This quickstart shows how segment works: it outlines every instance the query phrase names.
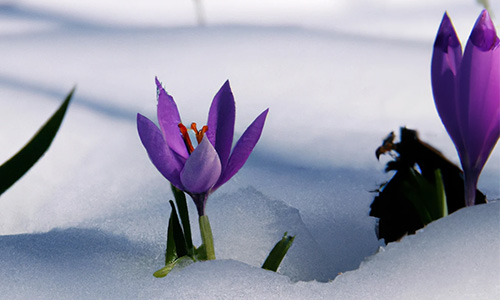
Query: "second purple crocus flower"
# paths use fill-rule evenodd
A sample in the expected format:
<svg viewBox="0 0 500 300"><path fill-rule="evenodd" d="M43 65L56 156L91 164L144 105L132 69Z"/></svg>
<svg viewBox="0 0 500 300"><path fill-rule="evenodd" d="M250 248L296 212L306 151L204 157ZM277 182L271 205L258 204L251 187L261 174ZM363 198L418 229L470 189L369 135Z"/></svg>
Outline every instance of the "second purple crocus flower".
<svg viewBox="0 0 500 300"><path fill-rule="evenodd" d="M465 181L465 197L467 206L474 205L478 178L500 135L500 41L496 33L495 28L487 11L483 10L472 31L463 55L461 45L453 26L447 14L445 13L435 41L431 69L431 74L433 93L437 110L446 129L453 141L458 152L464 173Z"/></svg>
<svg viewBox="0 0 500 300"><path fill-rule="evenodd" d="M190 129L194 130L198 145L194 147L189 135L188 130L182 123L175 101L164 89L160 82L156 79L158 103L157 110L157 116L160 128L147 118L140 114L137 115L137 121L138 131L142 142L152 162L162 175L172 183L175 187L188 193L193 199L196 205L199 216L205 215L205 207L208 196L237 173L244 164L260 138L267 114L268 109L261 113L246 130L232 149L234 131L235 113L235 104L233 95L228 81L226 81L214 98L209 111L207 125L198 130L195 123L191 124Z"/></svg>

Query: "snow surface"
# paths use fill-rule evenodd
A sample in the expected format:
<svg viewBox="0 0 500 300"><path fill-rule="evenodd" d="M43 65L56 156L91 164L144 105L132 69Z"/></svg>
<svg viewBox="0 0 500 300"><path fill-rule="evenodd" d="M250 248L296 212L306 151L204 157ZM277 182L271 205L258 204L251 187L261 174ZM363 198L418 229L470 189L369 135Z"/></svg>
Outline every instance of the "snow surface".
<svg viewBox="0 0 500 300"><path fill-rule="evenodd" d="M0 197L0 293L4 299L440 299L496 299L500 294L500 202L500 151L495 149L478 183L492 203L462 210L429 226L417 234L381 249L374 232L375 220L367 215L374 195L370 192L391 175L383 173L385 158L378 163L373 152L387 134L403 125L419 130L421 137L458 164L457 154L436 113L432 98L429 69L433 40L444 10L448 10L463 43L482 8L472 0L408 1L385 0L241 1L203 1L208 26L197 27L192 1L126 1L0 0L0 118L5 121L0 136L0 163L14 155L53 112L75 84L77 91L62 127L48 153L17 184ZM236 135L240 135L248 124L265 108L271 108L262 138L246 165L233 179L211 196L206 209L212 224L218 261L192 264L158 280L151 275L162 264L171 195L168 184L149 161L136 133L135 116L138 112L155 119L155 75L176 99L184 122L205 122L210 100L226 79L230 79L237 105ZM285 231L298 236L277 274L259 269L270 249ZM500 16L500 1L490 1L494 13ZM194 243L201 243L193 213Z"/></svg>

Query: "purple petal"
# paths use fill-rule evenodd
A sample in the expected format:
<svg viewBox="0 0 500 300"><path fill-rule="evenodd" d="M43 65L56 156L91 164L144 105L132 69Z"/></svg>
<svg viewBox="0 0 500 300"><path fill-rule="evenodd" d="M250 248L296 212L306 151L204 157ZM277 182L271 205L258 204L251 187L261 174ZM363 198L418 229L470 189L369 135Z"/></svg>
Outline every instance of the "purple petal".
<svg viewBox="0 0 500 300"><path fill-rule="evenodd" d="M145 148L151 161L161 174L175 186L180 189L185 190L180 179L180 172L184 165L177 159L166 143L160 130L152 121L138 113L137 115L137 125L138 131L141 141Z"/></svg>
<svg viewBox="0 0 500 300"><path fill-rule="evenodd" d="M464 141L467 147L467 161L468 165L463 168L472 168L481 171L499 137L500 131L500 53L499 40L496 34L494 26L487 12L483 10L473 29L465 50L459 77L460 88L459 107L459 114L463 127Z"/></svg>
<svg viewBox="0 0 500 300"><path fill-rule="evenodd" d="M448 52L449 48L455 49L456 48L460 48L461 46L460 42L456 34L455 30L451 21L446 11L443 16L442 21L435 40L434 48L438 48L443 52Z"/></svg>
<svg viewBox="0 0 500 300"><path fill-rule="evenodd" d="M489 15L487 10L483 10L476 23L471 33L469 40L478 48L483 51L490 51L499 46L500 41L496 33L495 27Z"/></svg>
<svg viewBox="0 0 500 300"><path fill-rule="evenodd" d="M157 115L159 124L167 143L171 149L181 156L187 159L189 155L186 146L182 137L178 126L181 121L180 116L175 101L163 88L157 78L155 78L157 88L158 100Z"/></svg>
<svg viewBox="0 0 500 300"><path fill-rule="evenodd" d="M215 148L220 158L223 171L227 165L232 146L234 132L235 114L235 104L233 95L230 86L229 81L226 81L214 98L210 108L207 122L208 128L206 135L209 140Z"/></svg>
<svg viewBox="0 0 500 300"><path fill-rule="evenodd" d="M219 187L226 182L239 171L242 166L244 165L259 139L261 135L263 128L269 109L267 109L260 114L246 130L240 138L236 144L230 157L226 169L224 169L220 179L214 187L213 190L217 189Z"/></svg>
<svg viewBox="0 0 500 300"><path fill-rule="evenodd" d="M435 40L431 66L431 77L433 93L437 110L442 121L448 133L454 142L458 149L463 149L463 143L461 133L457 107L458 97L458 71L461 65L462 53L461 46L455 31L446 12L443 18Z"/></svg>
<svg viewBox="0 0 500 300"><path fill-rule="evenodd" d="M181 181L184 186L189 193L196 194L206 193L208 191L212 188L219 178L221 174L221 165L220 160L216 151L208 139L205 136L202 141L191 154L187 161L180 175Z"/></svg>

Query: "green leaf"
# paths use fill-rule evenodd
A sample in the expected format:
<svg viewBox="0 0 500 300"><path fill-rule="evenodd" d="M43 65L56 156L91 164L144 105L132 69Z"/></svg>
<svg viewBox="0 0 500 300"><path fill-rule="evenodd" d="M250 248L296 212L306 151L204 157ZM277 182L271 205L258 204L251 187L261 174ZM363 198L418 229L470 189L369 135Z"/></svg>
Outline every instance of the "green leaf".
<svg viewBox="0 0 500 300"><path fill-rule="evenodd" d="M201 244L200 246L194 249L195 253L195 259L199 261L203 261L208 260L206 250L206 248L204 244Z"/></svg>
<svg viewBox="0 0 500 300"><path fill-rule="evenodd" d="M424 225L428 224L433 221L448 215L447 209L446 198L444 187L440 170L436 169L434 172L434 180L430 181L410 167L409 172L409 180L403 184L404 188L403 192L410 200L419 215L421 220Z"/></svg>
<svg viewBox="0 0 500 300"><path fill-rule="evenodd" d="M276 272L283 259L287 253L289 249L293 243L295 236L288 236L286 231L283 237L273 248L262 266L263 269L270 270Z"/></svg>
<svg viewBox="0 0 500 300"><path fill-rule="evenodd" d="M166 265L162 268L153 273L153 276L159 278L165 277L171 271L178 265L182 263L187 260L192 261L192 258L191 258L187 256L184 256L177 259Z"/></svg>
<svg viewBox="0 0 500 300"><path fill-rule="evenodd" d="M447 216L448 214L447 200L443 181L441 171L437 168L434 173L435 183L434 182L436 196L435 197L436 201L435 205L435 209L432 210L434 220Z"/></svg>
<svg viewBox="0 0 500 300"><path fill-rule="evenodd" d="M176 213L172 210L169 220L169 221L166 246L165 261L165 266L167 266L173 262L178 258L176 251L174 235L173 223L174 213Z"/></svg>
<svg viewBox="0 0 500 300"><path fill-rule="evenodd" d="M43 156L51 144L60 127L70 101L75 90L74 87L67 96L65 100L55 113L52 116L39 130L27 144L15 155L2 165L0 167L0 195L13 185L18 180Z"/></svg>
<svg viewBox="0 0 500 300"><path fill-rule="evenodd" d="M181 190L177 189L175 186L171 185L172 191L173 192L178 211L179 216L182 223L183 230L186 243L187 252L189 256L194 257L194 248L192 240L192 235L190 226L190 222L188 210L185 193Z"/></svg>
<svg viewBox="0 0 500 300"><path fill-rule="evenodd" d="M153 276L159 278L165 277L175 266L176 264L176 260L175 260L172 262L167 264L162 268L153 273Z"/></svg>
<svg viewBox="0 0 500 300"><path fill-rule="evenodd" d="M185 240L183 231L179 221L176 209L174 203L170 200L169 202L171 206L172 210L171 217L170 216L173 232L173 239L174 239L177 256L180 257L187 255L186 242Z"/></svg>
<svg viewBox="0 0 500 300"><path fill-rule="evenodd" d="M425 225L433 221L428 208L425 202L432 201L427 199L429 197L434 197L435 194L430 184L420 173L416 172L413 168L409 168L409 180L403 183L404 190L403 191L411 202L415 208L423 224Z"/></svg>

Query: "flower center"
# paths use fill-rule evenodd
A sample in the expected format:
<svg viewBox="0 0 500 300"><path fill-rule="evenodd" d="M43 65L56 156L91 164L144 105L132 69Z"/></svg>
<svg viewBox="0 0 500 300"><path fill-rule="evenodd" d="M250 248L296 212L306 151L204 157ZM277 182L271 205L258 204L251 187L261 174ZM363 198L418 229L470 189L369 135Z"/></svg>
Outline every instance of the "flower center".
<svg viewBox="0 0 500 300"><path fill-rule="evenodd" d="M178 126L182 135L187 148L189 154L191 154L194 150L194 148L189 135L188 130L182 123L179 123ZM206 125L201 128L202 129L198 131L196 123L192 122L190 129L194 131L198 145L202 141L204 134L207 132L208 128Z"/></svg>

